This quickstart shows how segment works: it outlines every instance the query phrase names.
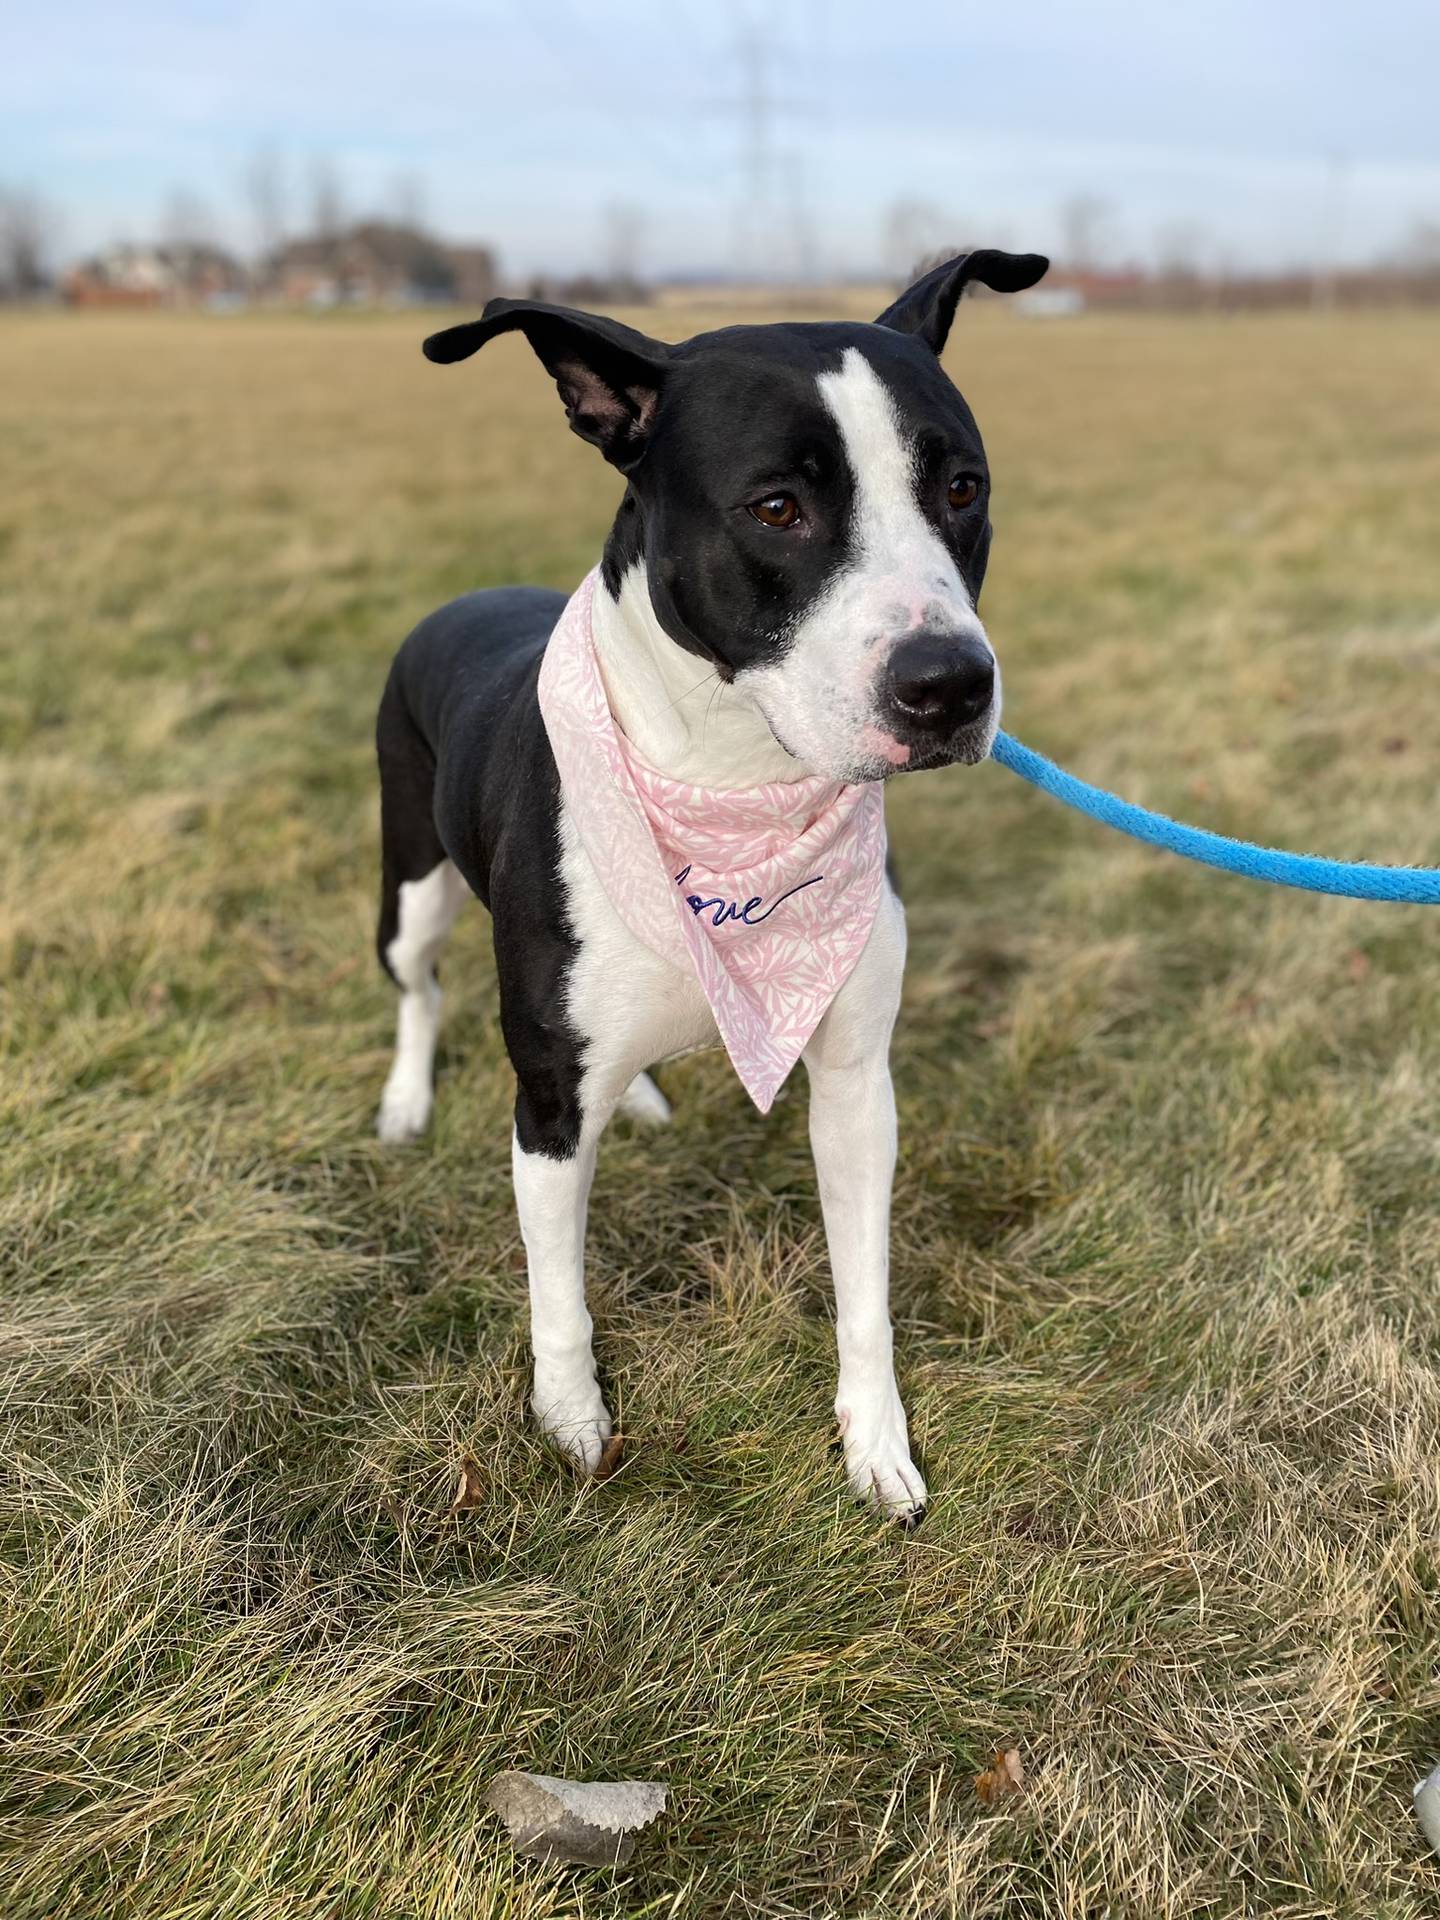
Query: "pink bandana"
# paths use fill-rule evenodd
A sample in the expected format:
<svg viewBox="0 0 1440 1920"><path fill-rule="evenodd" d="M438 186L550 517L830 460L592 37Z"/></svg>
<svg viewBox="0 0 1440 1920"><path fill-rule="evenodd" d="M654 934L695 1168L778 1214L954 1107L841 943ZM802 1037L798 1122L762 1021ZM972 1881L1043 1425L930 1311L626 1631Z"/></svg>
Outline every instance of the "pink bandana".
<svg viewBox="0 0 1440 1920"><path fill-rule="evenodd" d="M817 776L737 790L711 790L669 779L643 762L612 719L599 668L590 617L597 573L591 572L572 596L547 644L538 684L541 711L579 838L616 910L634 935L659 956L696 973L736 1072L761 1111L765 1112L866 945L881 895L886 845L883 790L879 784L846 784Z"/></svg>

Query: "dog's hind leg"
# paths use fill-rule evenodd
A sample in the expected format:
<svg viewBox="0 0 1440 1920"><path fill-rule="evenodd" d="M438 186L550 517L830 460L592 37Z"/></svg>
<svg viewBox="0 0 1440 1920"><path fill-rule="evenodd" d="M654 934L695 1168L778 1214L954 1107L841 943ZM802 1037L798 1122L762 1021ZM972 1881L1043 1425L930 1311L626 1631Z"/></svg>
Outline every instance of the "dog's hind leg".
<svg viewBox="0 0 1440 1920"><path fill-rule="evenodd" d="M428 1123L433 1105L433 1067L442 996L435 973L436 959L470 891L454 865L446 858L419 880L401 882L398 888L397 930L385 949L386 964L400 989L395 1056L383 1092L377 1123L379 1138L387 1144L402 1144L418 1139Z"/></svg>
<svg viewBox="0 0 1440 1920"><path fill-rule="evenodd" d="M414 1141L427 1126L433 1102L433 1067L441 998L435 971L436 958L470 890L444 851L433 819L434 758L408 715L392 681L382 702L377 730L382 809L382 888L377 943L380 961L400 990L395 1057L383 1094L377 1122L378 1137L389 1145Z"/></svg>

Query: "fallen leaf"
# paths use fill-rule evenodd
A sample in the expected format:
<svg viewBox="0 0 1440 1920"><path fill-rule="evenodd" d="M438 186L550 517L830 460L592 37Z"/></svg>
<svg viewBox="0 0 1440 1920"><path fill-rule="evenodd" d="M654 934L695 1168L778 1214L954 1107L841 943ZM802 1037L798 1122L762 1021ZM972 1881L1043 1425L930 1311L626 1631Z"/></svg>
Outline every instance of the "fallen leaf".
<svg viewBox="0 0 1440 1920"><path fill-rule="evenodd" d="M990 1766L975 1777L975 1791L982 1803L990 1807L1022 1791L1025 1783L1025 1776L1019 1748L1012 1747L1005 1749L996 1748Z"/></svg>
<svg viewBox="0 0 1440 1920"><path fill-rule="evenodd" d="M616 1473L623 1462L625 1451L625 1436L617 1430L606 1443L592 1477L597 1481L604 1481Z"/></svg>
<svg viewBox="0 0 1440 1920"><path fill-rule="evenodd" d="M456 1512L475 1508L483 1504L485 1496L485 1486L479 1465L469 1454L462 1456L460 1464L459 1480L451 1511Z"/></svg>

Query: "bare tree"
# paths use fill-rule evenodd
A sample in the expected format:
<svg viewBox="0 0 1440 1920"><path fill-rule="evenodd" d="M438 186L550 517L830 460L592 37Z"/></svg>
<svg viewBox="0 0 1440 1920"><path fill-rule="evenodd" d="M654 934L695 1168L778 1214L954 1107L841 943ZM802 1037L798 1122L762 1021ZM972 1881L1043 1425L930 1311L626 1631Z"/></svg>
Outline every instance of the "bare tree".
<svg viewBox="0 0 1440 1920"><path fill-rule="evenodd" d="M641 275L641 259L647 221L644 211L633 203L618 200L608 203L604 209L605 247L604 269L607 278L615 286L633 286L639 283Z"/></svg>
<svg viewBox="0 0 1440 1920"><path fill-rule="evenodd" d="M1402 255L1403 263L1423 273L1440 272L1440 219L1422 220L1416 222L1407 239Z"/></svg>
<svg viewBox="0 0 1440 1920"><path fill-rule="evenodd" d="M1064 265L1080 270L1093 270L1100 265L1106 246L1106 231L1112 218L1112 209L1107 201L1093 194L1079 193L1069 198L1061 207L1061 228L1063 239Z"/></svg>
<svg viewBox="0 0 1440 1920"><path fill-rule="evenodd" d="M1311 280L1311 306L1318 311L1330 311L1337 303L1339 277L1344 251L1348 191L1351 169L1349 157L1343 153L1332 153L1326 162L1319 226L1316 238L1315 262Z"/></svg>
<svg viewBox="0 0 1440 1920"><path fill-rule="evenodd" d="M1163 224L1156 232L1156 261L1160 273L1167 278L1180 279L1198 278L1202 273L1206 256L1211 250L1209 235L1200 222L1178 219Z"/></svg>
<svg viewBox="0 0 1440 1920"><path fill-rule="evenodd" d="M272 149L262 148L253 156L245 176L245 187L251 210L257 259L263 273L283 246L286 235L286 179L280 156Z"/></svg>
<svg viewBox="0 0 1440 1920"><path fill-rule="evenodd" d="M919 198L900 198L891 204L885 215L882 238L883 264L888 275L898 281L908 280L918 265L938 252L945 243L946 221L939 209L929 202Z"/></svg>
<svg viewBox="0 0 1440 1920"><path fill-rule="evenodd" d="M166 245L177 250L191 250L214 245L215 228L211 208L202 198L187 188L176 187L169 193L162 218L162 237Z"/></svg>
<svg viewBox="0 0 1440 1920"><path fill-rule="evenodd" d="M394 175L391 185L392 216L398 225L421 232L426 229L427 199L424 179L416 172L405 171Z"/></svg>
<svg viewBox="0 0 1440 1920"><path fill-rule="evenodd" d="M0 297L19 300L32 299L44 291L52 279L52 256L58 225L51 205L31 190L0 188Z"/></svg>
<svg viewBox="0 0 1440 1920"><path fill-rule="evenodd" d="M337 246L345 219L344 196L338 172L331 162L321 159L314 162L311 173L311 222L315 238L332 250Z"/></svg>
<svg viewBox="0 0 1440 1920"><path fill-rule="evenodd" d="M814 218L807 190L810 173L805 152L793 148L784 155L788 188L786 203L790 266L794 279L802 285L816 279L818 252Z"/></svg>

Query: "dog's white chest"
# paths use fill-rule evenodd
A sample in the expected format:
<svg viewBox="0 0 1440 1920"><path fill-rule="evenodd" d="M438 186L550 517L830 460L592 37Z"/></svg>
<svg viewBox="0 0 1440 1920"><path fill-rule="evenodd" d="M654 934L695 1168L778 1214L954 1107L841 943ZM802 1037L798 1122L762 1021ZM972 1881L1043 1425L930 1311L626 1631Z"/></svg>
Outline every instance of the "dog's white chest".
<svg viewBox="0 0 1440 1920"><path fill-rule="evenodd" d="M695 973L659 957L632 932L610 900L594 866L581 843L567 802L562 804L559 826L562 880L566 890L566 908L580 948L568 978L567 1013L586 1044L585 1073L612 1082L617 1071L634 1072L673 1056L721 1044L714 1017Z"/></svg>

